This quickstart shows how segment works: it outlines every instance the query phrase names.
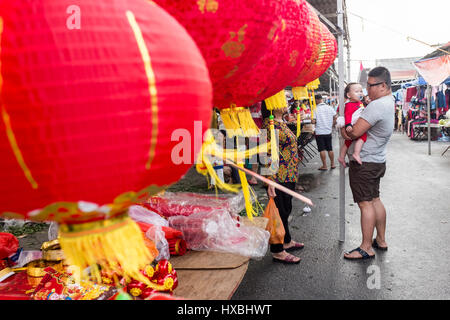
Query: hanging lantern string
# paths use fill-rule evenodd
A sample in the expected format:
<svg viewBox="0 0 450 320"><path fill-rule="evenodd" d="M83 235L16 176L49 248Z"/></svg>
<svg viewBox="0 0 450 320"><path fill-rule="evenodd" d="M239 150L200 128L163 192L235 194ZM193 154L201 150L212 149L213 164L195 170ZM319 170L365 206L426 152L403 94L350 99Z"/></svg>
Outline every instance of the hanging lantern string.
<svg viewBox="0 0 450 320"><path fill-rule="evenodd" d="M386 26L380 24L372 20L363 17L359 15L349 11L347 11L348 13L361 19L374 24L380 27L388 30L394 33L396 33L403 36L404 38L405 36L408 41L413 40L417 42L432 48L436 50L434 46L423 41L415 38L411 36L405 34L401 32ZM450 56L450 52L440 48L437 48L437 50L438 50Z"/></svg>

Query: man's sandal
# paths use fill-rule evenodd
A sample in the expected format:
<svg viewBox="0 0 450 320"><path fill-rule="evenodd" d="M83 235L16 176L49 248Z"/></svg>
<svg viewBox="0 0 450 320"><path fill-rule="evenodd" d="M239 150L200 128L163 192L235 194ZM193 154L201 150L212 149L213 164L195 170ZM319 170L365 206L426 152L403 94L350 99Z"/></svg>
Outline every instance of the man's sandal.
<svg viewBox="0 0 450 320"><path fill-rule="evenodd" d="M379 246L376 240L377 239L374 239L372 245L373 248L383 251L387 251L388 249L388 247L383 247Z"/></svg>
<svg viewBox="0 0 450 320"><path fill-rule="evenodd" d="M370 259L375 257L375 253L374 255L370 255L365 251L359 247L358 247L348 252L344 253L347 254L349 254L356 251L362 256L360 257L352 258L344 256L345 259L352 260L361 260Z"/></svg>

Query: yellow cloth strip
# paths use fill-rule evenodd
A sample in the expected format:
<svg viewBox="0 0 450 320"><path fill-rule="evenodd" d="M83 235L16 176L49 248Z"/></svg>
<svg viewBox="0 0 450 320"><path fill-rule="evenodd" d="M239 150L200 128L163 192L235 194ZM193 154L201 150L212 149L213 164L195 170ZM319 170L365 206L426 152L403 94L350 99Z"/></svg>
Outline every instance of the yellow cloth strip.
<svg viewBox="0 0 450 320"><path fill-rule="evenodd" d="M146 164L146 169L149 170L155 155L155 151L157 142L158 132L158 104L156 82L154 73L152 67L150 55L142 34L141 30L137 22L136 22L134 14L130 11L126 11L126 15L129 23L132 29L137 42L138 47L141 54L145 69L146 75L148 79L149 87L149 91L151 99L152 127L151 140L151 144L149 154L149 158Z"/></svg>
<svg viewBox="0 0 450 320"><path fill-rule="evenodd" d="M38 185L32 175L30 170L26 164L17 142L16 138L12 128L9 114L7 112L5 107L2 102L1 94L3 86L3 78L1 72L1 68L2 64L0 59L0 102L2 117L5 127L8 140L15 157L26 178L30 184L33 189L37 189ZM3 20L0 16L0 56L1 58L1 49L3 29L4 23L3 25Z"/></svg>
<svg viewBox="0 0 450 320"><path fill-rule="evenodd" d="M300 112L301 111L297 110L297 128L296 137L298 138L300 136L301 132L301 119Z"/></svg>
<svg viewBox="0 0 450 320"><path fill-rule="evenodd" d="M257 214L253 209L253 208L250 196L250 189L246 176L245 172L239 170L239 175L243 192L245 203L245 207L247 215L250 221L253 221L253 216L256 216ZM243 168L243 164L238 164L238 166Z"/></svg>

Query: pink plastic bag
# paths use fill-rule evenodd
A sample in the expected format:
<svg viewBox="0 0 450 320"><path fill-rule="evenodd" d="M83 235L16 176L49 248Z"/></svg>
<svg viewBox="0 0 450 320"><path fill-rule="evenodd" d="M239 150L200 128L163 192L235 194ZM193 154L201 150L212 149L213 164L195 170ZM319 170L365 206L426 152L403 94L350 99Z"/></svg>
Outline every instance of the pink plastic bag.
<svg viewBox="0 0 450 320"><path fill-rule="evenodd" d="M213 212L199 212L186 216L173 216L168 218L170 226L171 227L181 231L189 249L200 251L215 251L232 253L237 254L255 259L260 259L266 254L268 247L268 243L270 236L269 232L260 228L240 224L236 222L226 210L217 210Z"/></svg>

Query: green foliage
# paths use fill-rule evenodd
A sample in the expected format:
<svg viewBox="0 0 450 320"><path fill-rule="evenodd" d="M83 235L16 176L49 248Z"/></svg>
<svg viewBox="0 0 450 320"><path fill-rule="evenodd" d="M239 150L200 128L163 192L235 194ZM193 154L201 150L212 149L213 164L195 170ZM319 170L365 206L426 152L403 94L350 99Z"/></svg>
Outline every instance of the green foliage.
<svg viewBox="0 0 450 320"><path fill-rule="evenodd" d="M11 233L12 234L17 237L19 236L31 234L45 230L48 226L46 223L41 223L27 222L21 226L2 226L3 232Z"/></svg>

